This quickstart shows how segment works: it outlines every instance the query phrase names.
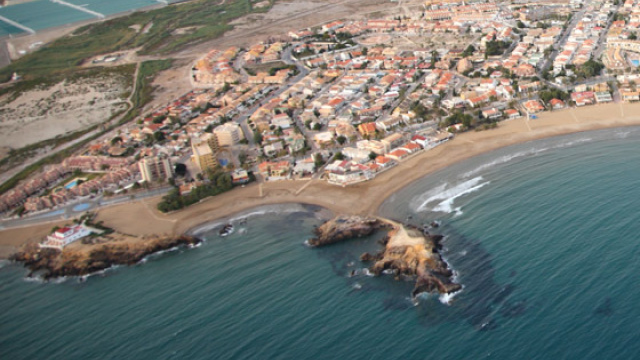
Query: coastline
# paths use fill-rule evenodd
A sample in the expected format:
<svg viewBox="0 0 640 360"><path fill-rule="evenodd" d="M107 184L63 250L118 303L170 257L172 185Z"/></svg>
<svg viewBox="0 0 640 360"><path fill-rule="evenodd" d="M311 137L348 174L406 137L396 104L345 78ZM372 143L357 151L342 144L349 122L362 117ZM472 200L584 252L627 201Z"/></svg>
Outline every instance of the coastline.
<svg viewBox="0 0 640 360"><path fill-rule="evenodd" d="M320 180L302 181L282 181L270 183L252 184L205 200L188 208L168 214L162 214L154 207L160 201L160 196L126 204L117 205L97 210L97 220L102 221L122 233L138 235L148 235L162 233L174 235L184 234L203 224L237 214L260 206L293 203L321 206L337 214L376 215L381 204L390 196L419 179L459 162L505 147L557 136L589 131L632 126L640 126L640 104L630 104L612 103L543 113L538 115L538 119L529 121L521 118L500 122L498 128L492 130L459 134L453 140L410 159L370 181L343 188L332 185ZM0 230L0 258L7 258L9 248L15 248L47 234L52 224L31 227Z"/></svg>

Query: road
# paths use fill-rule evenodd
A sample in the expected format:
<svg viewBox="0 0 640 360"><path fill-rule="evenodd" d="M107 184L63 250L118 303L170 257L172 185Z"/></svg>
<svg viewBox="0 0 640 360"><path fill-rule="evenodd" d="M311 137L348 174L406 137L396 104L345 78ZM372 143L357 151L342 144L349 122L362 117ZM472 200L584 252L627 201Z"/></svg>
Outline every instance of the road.
<svg viewBox="0 0 640 360"><path fill-rule="evenodd" d="M66 219L79 215L87 211L93 211L111 205L135 201L168 193L173 188L170 186L160 188L131 194L121 195L105 198L101 195L94 198L88 198L78 199L71 203L51 210L38 213L20 218L15 218L0 220L0 229L24 227L40 224L44 222Z"/></svg>

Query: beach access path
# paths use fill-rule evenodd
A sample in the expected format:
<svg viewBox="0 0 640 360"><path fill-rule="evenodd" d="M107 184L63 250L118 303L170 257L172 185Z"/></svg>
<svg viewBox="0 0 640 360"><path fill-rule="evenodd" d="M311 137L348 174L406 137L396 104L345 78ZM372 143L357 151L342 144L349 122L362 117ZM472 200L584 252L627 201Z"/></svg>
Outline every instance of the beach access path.
<svg viewBox="0 0 640 360"><path fill-rule="evenodd" d="M529 120L525 117L500 122L498 128L479 132L473 131L457 135L453 140L403 162L392 170L382 173L373 180L346 187L339 187L320 180L297 181L293 180L252 184L202 201L185 209L168 214L159 213L155 207L161 197L150 198L131 203L116 205L98 210L97 219L123 233L137 235L166 234L181 234L199 225L259 206L287 203L298 203L318 205L337 213L368 215L375 215L380 205L390 196L418 179L458 162L507 146L555 136L586 131L629 126L640 126L640 104L625 104L614 103L542 113L534 120ZM22 229L8 229L0 231L0 256L5 256L9 249L45 236L53 225L48 224Z"/></svg>

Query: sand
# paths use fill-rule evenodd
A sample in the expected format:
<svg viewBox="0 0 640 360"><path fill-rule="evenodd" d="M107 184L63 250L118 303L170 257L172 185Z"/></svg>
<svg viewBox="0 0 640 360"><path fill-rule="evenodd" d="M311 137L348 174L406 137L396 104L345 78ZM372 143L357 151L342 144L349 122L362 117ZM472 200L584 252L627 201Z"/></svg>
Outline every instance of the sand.
<svg viewBox="0 0 640 360"><path fill-rule="evenodd" d="M17 148L86 128L104 122L115 113L126 109L125 94L128 89L126 77L120 76L90 78L83 78L71 83L63 81L47 88L39 88L23 93L15 98L7 95L0 98L0 144L6 147Z"/></svg>
<svg viewBox="0 0 640 360"><path fill-rule="evenodd" d="M528 121L522 118L501 122L497 129L459 134L453 140L401 163L397 167L378 176L374 180L343 188L319 180L303 181L294 180L251 184L203 201L188 208L168 214L159 213L155 207L160 197L99 209L97 218L121 233L137 236L156 234L181 234L203 223L222 218L259 206L292 203L314 204L327 208L338 214L375 215L378 208L389 196L420 178L458 162L506 146L554 136L599 129L640 125L640 104L609 104L540 114L538 119ZM53 225L0 231L0 247L14 247L33 240L37 236L44 237Z"/></svg>

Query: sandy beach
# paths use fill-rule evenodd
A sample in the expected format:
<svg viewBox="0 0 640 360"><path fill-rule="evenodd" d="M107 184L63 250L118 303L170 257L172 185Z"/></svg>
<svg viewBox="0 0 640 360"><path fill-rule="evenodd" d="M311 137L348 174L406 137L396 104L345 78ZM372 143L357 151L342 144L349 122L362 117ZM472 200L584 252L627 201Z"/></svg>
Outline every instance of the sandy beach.
<svg viewBox="0 0 640 360"><path fill-rule="evenodd" d="M478 132L473 131L457 135L453 140L401 163L393 169L378 176L373 180L344 188L332 185L320 180L306 181L284 181L253 184L210 198L188 208L168 214L161 214L155 207L160 197L99 209L97 218L122 233L140 236L154 234L181 234L198 225L250 209L257 206L288 203L298 203L320 205L336 213L370 215L375 215L379 207L388 197L414 181L457 162L507 146L555 136L600 129L640 125L640 104L609 104L578 108L574 108L540 114L537 120L522 118L500 122L497 129ZM0 231L0 247L3 255L10 248L44 237L51 228L50 225Z"/></svg>

